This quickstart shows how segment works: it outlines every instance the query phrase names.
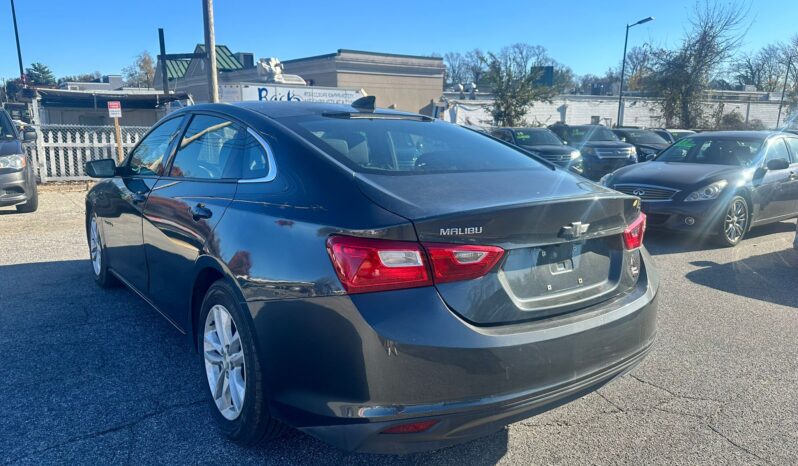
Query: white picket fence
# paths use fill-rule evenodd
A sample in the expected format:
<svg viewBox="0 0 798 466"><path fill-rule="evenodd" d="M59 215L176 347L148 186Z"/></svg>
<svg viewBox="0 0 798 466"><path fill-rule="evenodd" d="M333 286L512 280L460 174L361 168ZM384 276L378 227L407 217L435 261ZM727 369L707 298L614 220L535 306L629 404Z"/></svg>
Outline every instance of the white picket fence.
<svg viewBox="0 0 798 466"><path fill-rule="evenodd" d="M34 126L38 134L37 140L33 143L26 144L28 156L41 182L84 180L89 178L84 174L84 163L88 161L109 158L117 158L116 140L114 126L43 125ZM136 145L149 128L125 126L121 128L121 137L122 147L125 154Z"/></svg>

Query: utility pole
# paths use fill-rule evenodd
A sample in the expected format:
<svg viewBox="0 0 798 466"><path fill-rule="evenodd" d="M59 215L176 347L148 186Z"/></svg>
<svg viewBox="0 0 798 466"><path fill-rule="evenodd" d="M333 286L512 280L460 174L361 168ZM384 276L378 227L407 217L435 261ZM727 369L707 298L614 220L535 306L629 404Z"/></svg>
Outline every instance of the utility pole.
<svg viewBox="0 0 798 466"><path fill-rule="evenodd" d="M162 75L162 80L163 92L165 96L169 97L169 85L167 71L167 61L165 47L164 31L162 27L158 29L159 38L160 54L158 58L160 59L160 64Z"/></svg>
<svg viewBox="0 0 798 466"><path fill-rule="evenodd" d="M205 32L205 51L207 55L208 73L208 78L210 102L215 103L219 102L218 89L218 79L216 58L214 25L213 10L213 0L203 0L204 34Z"/></svg>
<svg viewBox="0 0 798 466"><path fill-rule="evenodd" d="M786 72L780 101L776 125L774 129L778 130L779 128L780 119L782 111L782 107L784 102L788 80L790 73L794 53L790 53L788 60Z"/></svg>
<svg viewBox="0 0 798 466"><path fill-rule="evenodd" d="M633 24L626 24L626 30L624 48L622 63L622 68L620 78L618 109L616 123L616 127L622 126L623 112L623 88L625 72L625 67L628 41L629 29L635 26L654 20L654 17L647 17Z"/></svg>
<svg viewBox="0 0 798 466"><path fill-rule="evenodd" d="M20 77L21 81L22 79L23 86L26 84L26 80L23 65L19 36L17 23L15 9L15 5L14 0L11 0L11 7L13 23L15 35L17 51Z"/></svg>

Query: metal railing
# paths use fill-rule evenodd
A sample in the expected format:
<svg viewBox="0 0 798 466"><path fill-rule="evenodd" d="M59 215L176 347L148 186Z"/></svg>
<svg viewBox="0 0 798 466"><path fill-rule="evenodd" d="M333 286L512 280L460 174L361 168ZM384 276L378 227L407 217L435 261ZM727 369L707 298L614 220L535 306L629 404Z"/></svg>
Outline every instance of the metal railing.
<svg viewBox="0 0 798 466"><path fill-rule="evenodd" d="M33 166L41 182L85 180L89 178L84 174L84 163L88 161L109 158L117 159L115 131L113 126L44 125L33 126L38 133L36 141L25 145L29 160ZM149 129L149 127L126 126L121 128L121 142L125 156L132 149Z"/></svg>

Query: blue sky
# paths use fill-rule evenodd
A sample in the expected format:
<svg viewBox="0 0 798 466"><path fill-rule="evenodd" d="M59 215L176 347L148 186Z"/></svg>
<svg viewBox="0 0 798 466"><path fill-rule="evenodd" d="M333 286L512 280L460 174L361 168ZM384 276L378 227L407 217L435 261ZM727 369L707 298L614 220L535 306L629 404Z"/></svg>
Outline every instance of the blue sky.
<svg viewBox="0 0 798 466"><path fill-rule="evenodd" d="M300 1L215 0L217 43L228 45L234 51L252 51L257 58L274 56L283 60L333 52L340 48L411 54L462 52L478 47L484 50L495 50L504 45L520 42L543 45L555 59L570 66L577 74L600 73L619 62L622 53L624 24L652 15L657 20L634 28L630 35L630 46L650 40L659 45L675 45L686 26L686 16L695 4L695 0L637 1L615 0L587 1L437 1L433 0L365 1ZM138 0L127 2L84 0L76 2L16 0L25 66L37 61L48 64L57 76L97 71L107 74L119 73L143 49L158 54L157 27L165 27L168 53L191 52L195 44L202 41L201 0ZM798 0L758 0L752 3L744 48L751 49L798 34ZM3 0L0 4L1 33L0 44L0 77L14 77L18 74L9 2Z"/></svg>

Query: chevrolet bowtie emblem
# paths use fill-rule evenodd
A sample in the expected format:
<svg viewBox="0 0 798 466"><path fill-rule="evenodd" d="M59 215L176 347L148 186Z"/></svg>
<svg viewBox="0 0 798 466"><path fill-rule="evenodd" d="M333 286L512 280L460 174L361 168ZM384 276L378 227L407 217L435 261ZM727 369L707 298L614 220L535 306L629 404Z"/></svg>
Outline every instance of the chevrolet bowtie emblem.
<svg viewBox="0 0 798 466"><path fill-rule="evenodd" d="M559 234L560 237L568 239L575 239L579 238L587 232L590 224L586 223L578 222L573 222L569 225L563 226Z"/></svg>

